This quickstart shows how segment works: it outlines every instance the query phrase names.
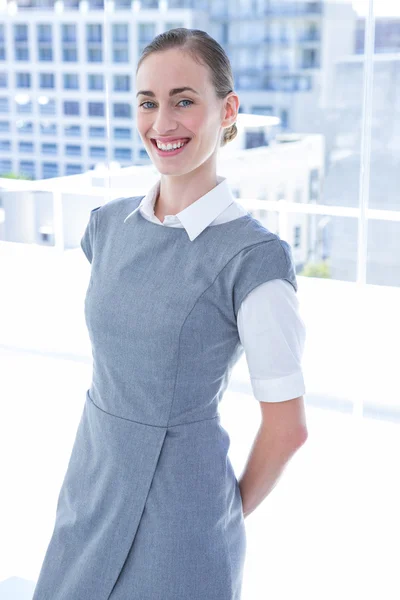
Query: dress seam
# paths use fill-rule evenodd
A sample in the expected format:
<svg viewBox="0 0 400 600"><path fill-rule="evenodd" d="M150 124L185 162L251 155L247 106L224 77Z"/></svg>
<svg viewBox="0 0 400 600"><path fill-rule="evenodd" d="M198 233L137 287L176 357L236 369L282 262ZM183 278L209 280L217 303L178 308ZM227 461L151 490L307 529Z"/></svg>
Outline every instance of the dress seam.
<svg viewBox="0 0 400 600"><path fill-rule="evenodd" d="M97 215L98 211L99 210L95 209L90 213L93 215L94 221L93 235L92 252L92 261L90 262L93 262L95 255L95 248L97 236L98 223L97 222Z"/></svg>
<svg viewBox="0 0 400 600"><path fill-rule="evenodd" d="M186 425L188 425L196 423L215 419L219 417L219 414L209 418L205 419L201 419L194 421L185 422L174 425L159 425L146 423L138 421L117 415L116 415L105 410L98 406L93 400L88 391L87 392L87 396L91 403L99 410L110 416L127 421L143 425L150 427L155 427L165 429Z"/></svg>
<svg viewBox="0 0 400 600"><path fill-rule="evenodd" d="M229 512L227 504L225 507L225 517L223 537L224 540L225 550L227 554L227 558L229 565L230 587L230 595L234 594L233 593L233 587L232 564L232 560L227 540L226 539L226 535L228 519ZM225 461L225 490L226 488L227 480L226 463ZM225 493L225 504L227 501L227 497Z"/></svg>
<svg viewBox="0 0 400 600"><path fill-rule="evenodd" d="M174 388L172 396L170 409L168 417L168 423L169 421L173 405L175 400L175 396L178 373L180 365L180 359L181 335L186 322L189 317L194 309L201 298L216 282L221 274L224 270L240 253L249 248L252 248L261 244L266 244L278 240L277 235L273 239L265 241L266 240L252 244L240 249L235 255L230 258L227 262L220 270L208 287L203 291L195 301L192 307L186 316L182 325L179 333L177 355L177 365L175 379Z"/></svg>

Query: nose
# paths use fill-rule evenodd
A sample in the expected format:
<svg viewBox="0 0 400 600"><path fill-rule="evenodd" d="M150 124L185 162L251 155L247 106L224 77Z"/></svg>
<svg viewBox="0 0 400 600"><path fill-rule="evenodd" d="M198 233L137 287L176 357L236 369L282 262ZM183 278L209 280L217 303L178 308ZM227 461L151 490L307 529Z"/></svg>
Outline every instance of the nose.
<svg viewBox="0 0 400 600"><path fill-rule="evenodd" d="M176 122L171 113L170 109L167 107L163 108L159 108L156 114L155 119L153 125L153 129L160 135L166 135L176 129Z"/></svg>

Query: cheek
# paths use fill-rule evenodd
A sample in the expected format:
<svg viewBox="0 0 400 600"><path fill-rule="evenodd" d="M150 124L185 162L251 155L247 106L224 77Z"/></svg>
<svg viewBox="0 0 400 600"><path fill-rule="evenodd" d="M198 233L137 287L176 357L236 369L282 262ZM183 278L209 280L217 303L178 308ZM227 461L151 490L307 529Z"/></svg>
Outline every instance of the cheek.
<svg viewBox="0 0 400 600"><path fill-rule="evenodd" d="M214 126L212 121L205 113L193 113L181 117L180 122L187 130L192 132L199 137L209 137L209 132L213 130Z"/></svg>
<svg viewBox="0 0 400 600"><path fill-rule="evenodd" d="M148 128L149 119L144 115L141 113L137 113L136 120L136 126L140 134L141 133L145 133Z"/></svg>

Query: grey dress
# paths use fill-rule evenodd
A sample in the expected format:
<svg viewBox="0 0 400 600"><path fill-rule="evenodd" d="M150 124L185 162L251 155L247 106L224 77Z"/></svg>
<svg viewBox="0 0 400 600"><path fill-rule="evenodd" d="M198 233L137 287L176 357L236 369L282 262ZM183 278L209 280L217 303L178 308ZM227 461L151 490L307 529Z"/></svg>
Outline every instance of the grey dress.
<svg viewBox="0 0 400 600"><path fill-rule="evenodd" d="M221 424L218 409L233 367L243 352L235 319L242 301L253 288L274 278L285 278L298 290L290 246L248 214L231 221L208 227L192 242L184 228L163 227L144 218L138 210L124 223L125 217L139 205L141 197L115 199L92 211L80 245L91 263L91 276L85 299L85 317L92 346L93 373L57 504L54 529L42 565L33 600L240 600L246 545L246 536L240 487L227 454L231 438Z"/></svg>

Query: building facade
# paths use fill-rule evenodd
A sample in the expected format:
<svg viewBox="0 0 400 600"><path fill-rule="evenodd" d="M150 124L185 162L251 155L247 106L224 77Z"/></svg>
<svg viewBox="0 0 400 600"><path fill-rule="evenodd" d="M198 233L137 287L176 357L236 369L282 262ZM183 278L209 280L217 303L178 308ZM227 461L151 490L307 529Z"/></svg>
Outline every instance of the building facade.
<svg viewBox="0 0 400 600"><path fill-rule="evenodd" d="M224 0L111 0L105 4L103 0L20 0L7 2L0 11L0 177L12 172L38 179L78 174L94 168L96 164L117 162L122 166L148 164L149 158L135 127L135 66L144 47L159 33L178 26L206 30L222 44L231 60L237 90L241 101L240 112L280 117L282 131L300 131L321 132L321 115L331 92L331 66L336 59L351 52L354 46L353 10L346 4L298 0L237 0L228 3Z"/></svg>

